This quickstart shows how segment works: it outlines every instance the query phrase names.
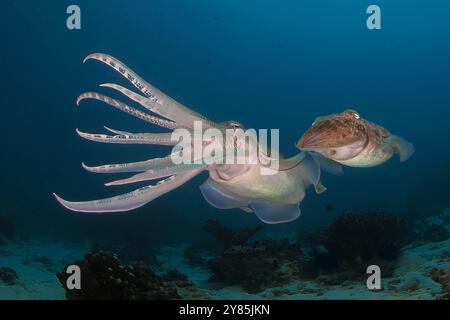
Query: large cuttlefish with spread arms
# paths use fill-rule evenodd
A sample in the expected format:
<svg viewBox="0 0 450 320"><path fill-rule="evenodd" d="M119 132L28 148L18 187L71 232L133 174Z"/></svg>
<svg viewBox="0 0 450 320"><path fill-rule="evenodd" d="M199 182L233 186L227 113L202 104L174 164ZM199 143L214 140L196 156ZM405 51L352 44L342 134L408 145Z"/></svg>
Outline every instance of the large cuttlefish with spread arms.
<svg viewBox="0 0 450 320"><path fill-rule="evenodd" d="M247 212L254 212L256 216L264 222L272 224L293 221L300 216L299 206L305 195L305 189L312 184L318 193L325 190L320 181L320 165L304 151L289 159L284 159L275 152L270 154L262 152L268 148L257 141L256 152L261 155L255 163L239 162L230 164L222 161L198 161L195 157L195 151L190 163L174 163L174 153L182 154L194 148L193 144L200 142L202 148L206 148L213 142L201 136L201 141L194 140L181 150L173 149L171 154L166 157L125 164L112 164L92 167L82 164L86 170L96 173L135 173L130 178L109 182L106 186L128 184L145 181L160 179L157 183L143 187L122 195L98 200L79 202L66 201L55 194L56 199L66 208L74 211L95 213L128 211L142 206L164 194L182 185L203 171L209 171L209 177L200 187L201 192L206 200L214 207L222 209L240 208ZM104 84L100 86L116 90L140 105L141 111L124 103L96 92L86 92L77 99L77 104L86 99L100 100L114 107L152 124L174 131L180 129L195 133L195 123L201 122L203 129L216 129L221 132L232 129L236 136L222 146L226 155L229 151L236 152L245 147L236 141L243 128L238 122L232 121L216 123L189 109L152 86L121 62L111 56L97 53L88 56L85 61L92 59L105 63L120 73L142 92L142 95L117 84ZM77 133L83 138L97 142L125 144L149 144L175 146L179 141L173 138L172 132L164 133L133 133L106 128L110 134L93 134L81 132L77 128ZM263 174L265 168L270 170L275 162L277 170L269 174Z"/></svg>

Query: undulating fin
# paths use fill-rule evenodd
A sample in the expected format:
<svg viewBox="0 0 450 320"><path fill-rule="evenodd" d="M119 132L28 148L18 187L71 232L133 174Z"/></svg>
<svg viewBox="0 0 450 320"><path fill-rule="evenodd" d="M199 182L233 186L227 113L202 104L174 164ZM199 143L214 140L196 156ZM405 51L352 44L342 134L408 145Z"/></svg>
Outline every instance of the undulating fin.
<svg viewBox="0 0 450 320"><path fill-rule="evenodd" d="M301 174L302 178L313 185L317 194L319 194L325 191L326 191L326 187L323 186L320 180L321 176L321 171L319 166L309 154L299 165L300 171L301 169Z"/></svg>
<svg viewBox="0 0 450 320"><path fill-rule="evenodd" d="M177 141L171 141L171 133L158 133L154 134L150 133L140 134L135 134L131 133L114 135L98 134L85 133L80 131L79 129L76 129L77 134L81 137L88 140L98 142L104 143L119 144L142 144L161 145L172 146L177 144Z"/></svg>
<svg viewBox="0 0 450 320"><path fill-rule="evenodd" d="M102 53L95 53L86 57L83 62L93 59L100 61L110 66L121 74L145 95L151 101L160 106L160 107L154 109L160 112L154 111L164 117L172 119L183 127L192 127L194 121L198 120L202 120L204 128L215 127L215 124L201 115L189 109L180 103L165 94L147 82L139 76L132 70L116 58Z"/></svg>
<svg viewBox="0 0 450 320"><path fill-rule="evenodd" d="M112 106L129 114L147 122L162 127L170 129L174 129L178 127L177 123L164 119L150 115L131 107L126 104L122 102L112 98L96 92L87 92L80 95L77 100L77 106L83 99L92 99L102 101Z"/></svg>
<svg viewBox="0 0 450 320"><path fill-rule="evenodd" d="M317 194L320 194L326 191L327 189L321 182L320 180L319 183L315 186L315 190Z"/></svg>
<svg viewBox="0 0 450 320"><path fill-rule="evenodd" d="M399 136L391 135L386 140L389 145L393 148L395 152L399 154L400 160L402 162L404 162L408 160L412 155L415 151L415 148L413 144L408 142Z"/></svg>
<svg viewBox="0 0 450 320"><path fill-rule="evenodd" d="M310 155L314 160L320 168L322 170L328 173L335 175L344 175L343 166L339 163L330 159L326 158L318 153L314 152L309 152Z"/></svg>
<svg viewBox="0 0 450 320"><path fill-rule="evenodd" d="M295 167L301 163L305 158L306 157L306 153L304 152L300 152L300 153L290 158L286 159L281 159L280 157L279 164L279 171L286 171Z"/></svg>
<svg viewBox="0 0 450 320"><path fill-rule="evenodd" d="M91 201L77 202L73 202L67 201L54 194L57 200L66 208L73 211L94 213L117 212L129 211L140 207L166 193L180 186L188 181L201 172L201 170L194 170L192 171L173 176L159 182L155 185L146 186L135 190L128 193L113 197Z"/></svg>
<svg viewBox="0 0 450 320"><path fill-rule="evenodd" d="M249 200L234 194L222 188L216 183L212 179L208 179L199 187L202 194L206 201L215 208L224 209L242 208L245 211L244 207L248 209Z"/></svg>
<svg viewBox="0 0 450 320"><path fill-rule="evenodd" d="M107 183L105 183L105 186L111 186L128 184L140 182L145 181L158 179L182 173L188 171L196 170L200 169L204 169L208 166L204 164L183 164L175 165L173 164L170 166L158 169L149 170L135 175L129 178L123 179L118 180Z"/></svg>
<svg viewBox="0 0 450 320"><path fill-rule="evenodd" d="M82 163L83 168L90 172L99 173L123 173L142 172L150 170L157 170L173 165L172 159L170 155L163 158L156 158L138 162L126 163L114 164L110 164L92 167L86 165Z"/></svg>
<svg viewBox="0 0 450 320"><path fill-rule="evenodd" d="M255 215L263 222L269 224L273 224L286 223L295 220L300 216L301 212L299 208L299 204L275 204L255 203L251 202L250 206L254 211Z"/></svg>

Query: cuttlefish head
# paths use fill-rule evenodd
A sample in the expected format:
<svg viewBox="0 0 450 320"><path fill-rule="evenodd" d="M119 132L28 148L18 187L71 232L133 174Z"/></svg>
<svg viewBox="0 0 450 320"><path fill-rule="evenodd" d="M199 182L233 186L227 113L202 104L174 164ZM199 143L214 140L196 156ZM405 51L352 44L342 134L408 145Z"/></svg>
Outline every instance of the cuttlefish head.
<svg viewBox="0 0 450 320"><path fill-rule="evenodd" d="M368 136L366 130L365 121L360 117L358 113L352 110L347 110L342 113L319 117L314 121L312 125L301 138L297 144L298 148L304 151L311 152L316 152L330 159L337 161L343 161L348 160L358 155L368 143Z"/></svg>

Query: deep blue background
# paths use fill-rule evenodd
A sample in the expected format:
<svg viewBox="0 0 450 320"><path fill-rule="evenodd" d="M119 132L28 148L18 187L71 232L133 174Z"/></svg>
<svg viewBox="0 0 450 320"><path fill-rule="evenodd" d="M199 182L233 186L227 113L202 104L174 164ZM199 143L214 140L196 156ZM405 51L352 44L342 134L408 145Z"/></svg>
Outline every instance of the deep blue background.
<svg viewBox="0 0 450 320"><path fill-rule="evenodd" d="M96 216L68 213L50 195L55 191L70 200L91 199L125 192L135 186L107 188L102 184L116 177L91 174L80 168L81 160L90 165L136 161L164 155L169 149L151 146L105 145L82 140L74 133L77 127L88 132L100 132L103 125L135 132L153 132L155 128L103 104L89 101L76 108L75 99L82 91L99 90L96 85L106 82L127 83L119 75L100 63L81 63L85 56L94 52L108 53L122 60L145 79L181 102L216 121L235 119L253 128L280 128L282 153L292 156L296 151L294 144L317 116L354 108L364 117L413 142L417 150L413 158L405 164L399 164L397 158L382 166L369 169L347 169L344 177L325 176L324 183L330 190L318 197L311 189L302 206L303 216L294 223L266 228L267 232L296 232L322 225L339 213L349 211L381 210L411 214L415 210L430 208L446 199L449 190L450 102L450 25L448 1L364 1L270 0L248 1L237 0L67 1L24 1L2 1L1 20L1 119L0 123L2 180L1 213L11 216L23 229L40 235L89 241L97 237L110 236L117 239L146 235L154 241L191 241L202 237L201 226L207 218L218 217L236 225L257 223L257 219L238 210L222 211L212 208L202 199L197 187L207 176L203 176L132 213L121 215ZM66 27L66 7L77 3L82 9L82 31L69 31ZM366 27L366 7L371 4L380 5L382 12L382 31L369 31ZM336 209L331 212L324 211L328 203Z"/></svg>

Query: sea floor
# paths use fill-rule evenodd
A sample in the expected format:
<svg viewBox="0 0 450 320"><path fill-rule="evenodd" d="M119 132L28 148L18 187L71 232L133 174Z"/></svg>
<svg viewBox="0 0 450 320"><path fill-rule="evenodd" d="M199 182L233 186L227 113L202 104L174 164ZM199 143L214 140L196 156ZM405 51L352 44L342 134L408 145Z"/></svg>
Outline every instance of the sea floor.
<svg viewBox="0 0 450 320"><path fill-rule="evenodd" d="M188 276L190 280L199 288L196 297L206 299L343 299L433 299L442 294L442 286L431 279L430 273L433 268L450 270L450 239L445 241L405 247L397 261L397 267L391 277L382 279L382 291L372 291L368 290L364 281L345 281L343 285L335 286L322 285L313 280L307 281L294 281L284 286L267 289L257 294L250 294L245 292L238 286L222 286L207 281L212 274L206 267L194 267L186 263L183 257L186 245L160 247L157 255L161 270L175 269ZM69 243L57 243L45 241L31 241L24 244L11 243L0 248L0 267L8 267L14 269L19 277L15 285L6 285L0 284L0 299L65 299L65 294L55 274L63 269L65 265L83 257L90 249L86 246L76 245Z"/></svg>

